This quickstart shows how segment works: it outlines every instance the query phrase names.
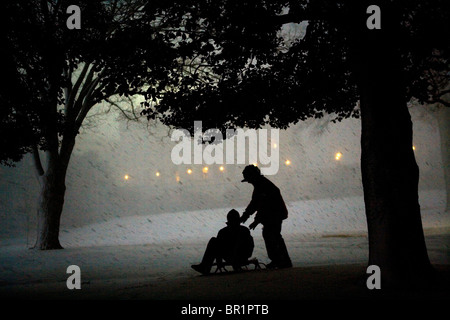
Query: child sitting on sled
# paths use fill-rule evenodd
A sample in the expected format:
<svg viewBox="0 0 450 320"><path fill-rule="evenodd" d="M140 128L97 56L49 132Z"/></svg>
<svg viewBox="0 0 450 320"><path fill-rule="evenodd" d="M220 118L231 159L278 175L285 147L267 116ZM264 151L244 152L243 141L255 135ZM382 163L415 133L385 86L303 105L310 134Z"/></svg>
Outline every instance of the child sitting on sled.
<svg viewBox="0 0 450 320"><path fill-rule="evenodd" d="M203 274L209 274L215 260L219 269L224 263L232 265L234 271L239 271L242 265L247 264L248 260L252 254L254 247L254 242L249 230L247 227L240 225L240 215L234 208L227 213L227 226L219 231L217 237L212 237L208 243L201 263L196 265L192 265L193 269Z"/></svg>

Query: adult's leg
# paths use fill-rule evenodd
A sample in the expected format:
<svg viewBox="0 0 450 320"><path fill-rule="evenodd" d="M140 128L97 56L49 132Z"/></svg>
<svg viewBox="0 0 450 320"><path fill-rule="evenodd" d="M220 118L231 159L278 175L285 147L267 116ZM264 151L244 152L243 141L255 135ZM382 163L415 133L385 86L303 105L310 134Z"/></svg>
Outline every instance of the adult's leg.
<svg viewBox="0 0 450 320"><path fill-rule="evenodd" d="M281 232L282 221L276 221L271 223L265 224L263 228L263 236L265 243L268 256L272 261L272 266L279 267L288 267L292 266L292 265L284 240L282 237Z"/></svg>

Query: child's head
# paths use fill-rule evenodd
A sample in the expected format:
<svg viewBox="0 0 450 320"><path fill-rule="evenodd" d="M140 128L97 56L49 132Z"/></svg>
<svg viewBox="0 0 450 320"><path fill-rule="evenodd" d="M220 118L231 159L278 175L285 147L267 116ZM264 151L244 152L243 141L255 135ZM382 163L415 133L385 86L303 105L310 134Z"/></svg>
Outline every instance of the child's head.
<svg viewBox="0 0 450 320"><path fill-rule="evenodd" d="M234 209L233 209L229 211L227 215L227 225L231 226L235 225L239 225L240 223L240 215L238 211Z"/></svg>

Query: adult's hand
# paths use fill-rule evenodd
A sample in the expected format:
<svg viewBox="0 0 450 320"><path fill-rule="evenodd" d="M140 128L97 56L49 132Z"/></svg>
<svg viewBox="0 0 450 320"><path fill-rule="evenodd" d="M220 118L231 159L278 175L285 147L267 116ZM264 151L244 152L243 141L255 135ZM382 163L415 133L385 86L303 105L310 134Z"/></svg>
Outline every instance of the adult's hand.
<svg viewBox="0 0 450 320"><path fill-rule="evenodd" d="M240 219L241 224L242 223L244 223L248 220L249 216L249 215L244 212Z"/></svg>
<svg viewBox="0 0 450 320"><path fill-rule="evenodd" d="M249 225L249 228L252 230L254 230L259 223L255 221L253 222Z"/></svg>

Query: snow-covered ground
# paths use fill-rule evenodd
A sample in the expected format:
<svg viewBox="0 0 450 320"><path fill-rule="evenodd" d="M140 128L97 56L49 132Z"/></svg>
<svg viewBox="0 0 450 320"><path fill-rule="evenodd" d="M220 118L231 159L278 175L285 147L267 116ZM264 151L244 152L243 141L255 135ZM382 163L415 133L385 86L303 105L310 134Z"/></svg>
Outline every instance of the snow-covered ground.
<svg viewBox="0 0 450 320"><path fill-rule="evenodd" d="M111 286L137 283L143 279L147 281L161 281L184 277L196 276L190 265L201 260L207 241L223 227L227 209L209 210L162 214L151 216L134 216L117 218L72 229L68 228L62 230L61 241L65 250L47 251L28 250L22 240L0 247L0 292L19 290L27 286L37 289L50 285L63 286L68 276L66 270L69 265L78 265L82 272L83 283L91 285L110 283ZM289 203L290 215L284 224L283 234L294 265L301 266L358 263L367 263L368 249L362 199L355 198L317 200ZM423 209L422 214L430 259L434 264L450 264L450 219L441 208L433 207L435 199L444 199L444 192L430 192L422 195L424 202L431 201ZM264 263L268 262L260 227L251 232L255 239L254 256Z"/></svg>

